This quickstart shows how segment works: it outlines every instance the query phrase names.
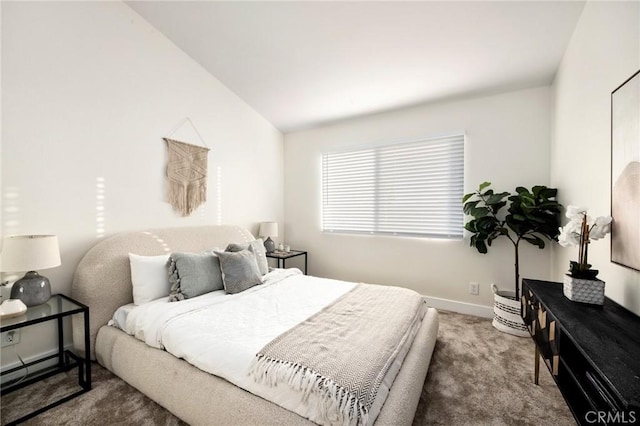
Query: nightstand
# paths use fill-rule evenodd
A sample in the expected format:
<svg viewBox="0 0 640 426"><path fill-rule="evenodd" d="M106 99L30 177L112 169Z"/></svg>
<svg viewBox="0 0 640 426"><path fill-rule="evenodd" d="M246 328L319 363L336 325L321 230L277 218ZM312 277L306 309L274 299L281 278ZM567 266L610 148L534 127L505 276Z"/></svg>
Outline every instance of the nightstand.
<svg viewBox="0 0 640 426"><path fill-rule="evenodd" d="M28 327L37 324L50 321L57 321L58 349L56 354L39 358L19 366L1 371L0 376L16 372L28 367L30 371L23 379L17 382L11 381L1 385L0 394L3 395L57 374L69 371L74 368L78 367L78 382L80 390L16 420L11 420L10 425L22 422L91 390L91 371L89 325L89 307L61 294L55 294L45 304L29 307L24 315L1 320L0 325L0 332L3 333L21 329L22 333L28 333ZM84 314L84 326L85 352L83 358L70 351L64 349L64 335L63 318L77 314ZM44 366L37 370L33 370L33 367L48 361L53 366Z"/></svg>
<svg viewBox="0 0 640 426"><path fill-rule="evenodd" d="M307 252L305 251L293 250L286 252L276 250L270 253L265 254L269 258L277 259L277 268L286 268L286 260L291 258L300 256L304 256L304 274L307 275Z"/></svg>

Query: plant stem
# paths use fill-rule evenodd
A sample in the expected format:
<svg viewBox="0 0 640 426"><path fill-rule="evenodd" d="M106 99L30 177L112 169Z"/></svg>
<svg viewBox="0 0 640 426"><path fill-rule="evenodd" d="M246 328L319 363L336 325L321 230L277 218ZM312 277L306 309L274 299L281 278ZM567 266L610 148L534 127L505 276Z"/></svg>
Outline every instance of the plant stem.
<svg viewBox="0 0 640 426"><path fill-rule="evenodd" d="M587 222L587 218L586 214L583 214L582 228L580 238L579 266L579 270L587 270L588 253L589 231L589 227Z"/></svg>
<svg viewBox="0 0 640 426"><path fill-rule="evenodd" d="M519 301L519 252L518 248L520 240L520 238L518 238L518 242L514 243L515 249L515 295L514 299Z"/></svg>
<svg viewBox="0 0 640 426"><path fill-rule="evenodd" d="M519 300L519 257L518 248L521 237L519 235L517 241L510 235L508 227L507 229L507 233L503 234L511 241L514 246L515 252L515 293L514 300ZM489 210L491 216L495 218L501 229L505 227L506 220L500 221L497 217L491 206L486 203L486 200L482 193L476 191L477 196L481 199L484 204Z"/></svg>

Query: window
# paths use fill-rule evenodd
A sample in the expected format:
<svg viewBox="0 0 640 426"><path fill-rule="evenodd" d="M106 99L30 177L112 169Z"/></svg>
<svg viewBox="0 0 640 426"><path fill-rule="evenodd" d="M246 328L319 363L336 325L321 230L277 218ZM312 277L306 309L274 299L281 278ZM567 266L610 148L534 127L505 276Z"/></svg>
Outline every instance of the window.
<svg viewBox="0 0 640 426"><path fill-rule="evenodd" d="M463 226L463 213L462 208L464 161L464 134L446 137L434 138L412 142L339 152L324 153L322 157L322 229L326 232L395 235L447 238L462 238Z"/></svg>

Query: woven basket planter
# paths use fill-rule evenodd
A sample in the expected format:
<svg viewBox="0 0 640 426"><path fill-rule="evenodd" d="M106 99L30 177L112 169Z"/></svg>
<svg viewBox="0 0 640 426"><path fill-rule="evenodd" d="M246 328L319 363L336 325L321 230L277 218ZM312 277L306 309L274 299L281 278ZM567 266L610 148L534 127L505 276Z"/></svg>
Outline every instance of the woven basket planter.
<svg viewBox="0 0 640 426"><path fill-rule="evenodd" d="M565 274L563 282L563 290L564 296L573 301L583 303L599 305L603 305L604 301L604 294L605 282L598 279L587 279L575 278Z"/></svg>
<svg viewBox="0 0 640 426"><path fill-rule="evenodd" d="M509 292L499 291L495 285L491 285L494 293L494 318L492 322L493 327L503 332L521 337L526 337L530 336L529 332L522 319L521 314L521 303L513 298L514 292Z"/></svg>

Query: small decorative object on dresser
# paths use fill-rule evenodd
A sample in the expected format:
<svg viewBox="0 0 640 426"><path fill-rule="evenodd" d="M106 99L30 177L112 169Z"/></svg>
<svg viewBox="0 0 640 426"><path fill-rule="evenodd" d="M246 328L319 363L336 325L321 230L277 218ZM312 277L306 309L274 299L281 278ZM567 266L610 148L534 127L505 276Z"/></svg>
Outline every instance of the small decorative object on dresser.
<svg viewBox="0 0 640 426"><path fill-rule="evenodd" d="M61 265L57 235L18 235L3 238L2 254L2 271L9 272L28 271L23 277L14 283L10 294L11 299L20 299L28 307L39 305L47 302L51 296L51 287L48 278L38 274L35 270L48 269Z"/></svg>
<svg viewBox="0 0 640 426"><path fill-rule="evenodd" d="M261 237L266 237L264 241L264 245L267 253L272 253L275 249L275 242L270 238L271 236L276 237L278 236L278 226L277 222L263 222L260 224L259 235Z"/></svg>
<svg viewBox="0 0 640 426"><path fill-rule="evenodd" d="M591 240L597 240L602 238L611 231L611 224L612 218L608 216L603 216L593 219L587 215L587 209L582 207L567 206L566 216L571 220L565 226L560 229L559 242L563 247L579 245L579 252L578 261L571 261L569 273L563 278L563 293L568 299L577 302L600 305L604 304L604 292L605 282L596 278L599 271L591 268L592 265L588 263L588 246Z"/></svg>

